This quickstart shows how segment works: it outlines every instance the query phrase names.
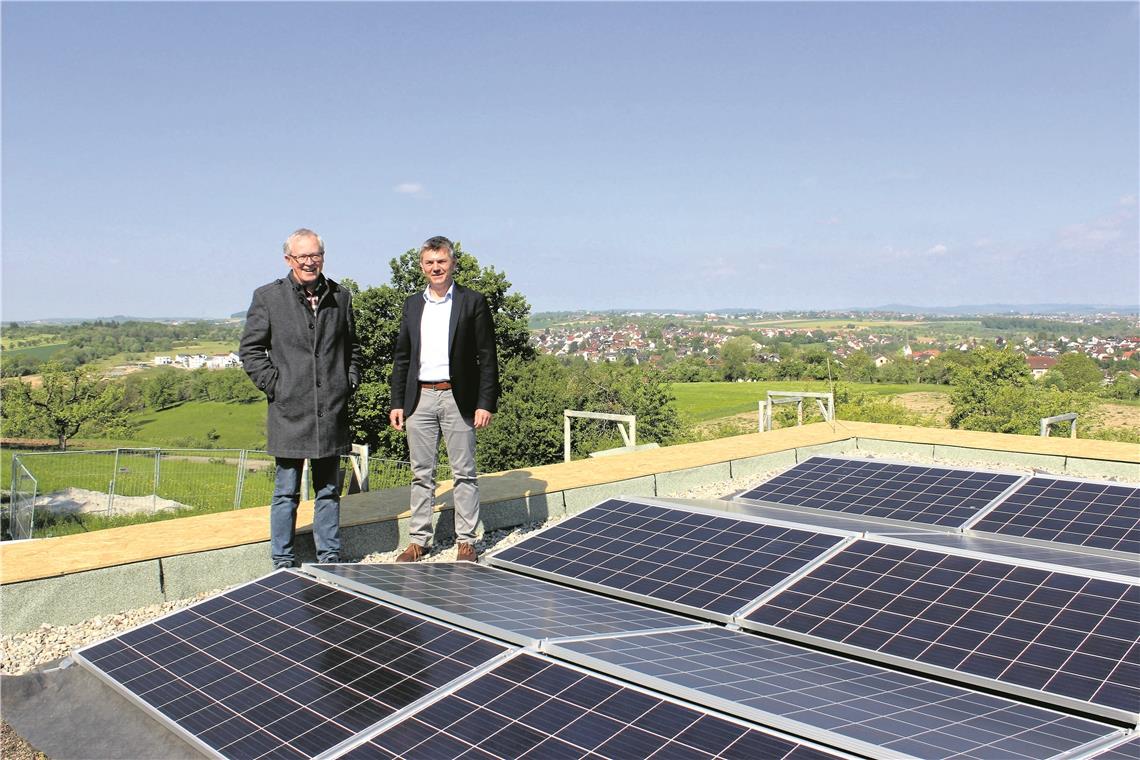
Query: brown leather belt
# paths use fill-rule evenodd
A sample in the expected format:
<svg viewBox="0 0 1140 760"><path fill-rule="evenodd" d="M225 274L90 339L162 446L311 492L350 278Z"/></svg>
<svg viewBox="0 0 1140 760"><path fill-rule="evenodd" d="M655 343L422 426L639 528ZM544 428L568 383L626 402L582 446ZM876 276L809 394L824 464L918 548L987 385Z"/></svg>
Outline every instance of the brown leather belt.
<svg viewBox="0 0 1140 760"><path fill-rule="evenodd" d="M428 389L440 391L452 389L452 384L446 380L442 382L420 382L419 387L423 389Z"/></svg>

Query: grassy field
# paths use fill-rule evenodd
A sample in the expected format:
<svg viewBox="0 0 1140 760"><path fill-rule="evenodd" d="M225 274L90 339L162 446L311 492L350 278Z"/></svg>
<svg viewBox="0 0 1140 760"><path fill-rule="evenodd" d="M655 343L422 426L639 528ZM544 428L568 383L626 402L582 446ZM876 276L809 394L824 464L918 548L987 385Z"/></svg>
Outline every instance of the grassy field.
<svg viewBox="0 0 1140 760"><path fill-rule="evenodd" d="M3 356L12 359L19 356L28 357L45 361L49 359L59 350L66 347L67 343L56 343L24 348L7 348L3 349Z"/></svg>
<svg viewBox="0 0 1140 760"><path fill-rule="evenodd" d="M266 403L239 404L216 402L188 402L175 407L157 412L149 411L132 416L132 420L141 425L137 437L153 446L190 446L203 445L209 440L207 434L212 431L217 437L212 447L257 449L265 447Z"/></svg>
<svg viewBox="0 0 1140 760"><path fill-rule="evenodd" d="M765 400L767 391L799 391L828 392L829 384L823 381L773 381L772 382L738 383L703 382L699 383L674 383L670 387L677 400L677 408L685 422L700 423L747 412L756 412L760 402ZM891 396L919 391L949 393L950 386L855 383L849 383L845 385L851 392L882 396Z"/></svg>

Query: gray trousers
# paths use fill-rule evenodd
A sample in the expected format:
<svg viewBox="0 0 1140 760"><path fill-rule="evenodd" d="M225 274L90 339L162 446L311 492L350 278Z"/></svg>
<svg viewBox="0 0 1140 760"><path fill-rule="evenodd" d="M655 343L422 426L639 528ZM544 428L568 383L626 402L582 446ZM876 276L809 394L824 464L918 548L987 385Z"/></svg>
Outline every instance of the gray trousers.
<svg viewBox="0 0 1140 760"><path fill-rule="evenodd" d="M432 535L432 517L436 484L435 473L438 462L438 449L441 436L445 440L454 482L454 521L457 541L474 543L480 508L475 459L476 436L473 419L463 417L456 404L451 390L438 391L423 388L415 411L405 420L413 475L411 490L411 515L409 530L412 542L425 547L430 544Z"/></svg>

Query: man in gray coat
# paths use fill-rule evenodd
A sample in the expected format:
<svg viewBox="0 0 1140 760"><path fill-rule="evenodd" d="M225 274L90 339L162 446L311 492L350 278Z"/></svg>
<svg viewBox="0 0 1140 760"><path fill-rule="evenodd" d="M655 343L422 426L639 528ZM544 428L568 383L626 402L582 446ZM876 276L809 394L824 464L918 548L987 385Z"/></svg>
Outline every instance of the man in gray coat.
<svg viewBox="0 0 1140 760"><path fill-rule="evenodd" d="M340 455L350 452L348 403L360 380L361 349L356 337L350 292L322 274L325 252L323 240L314 231L302 228L289 235L283 247L289 274L255 290L238 351L245 371L268 398L267 449L276 458L276 475L270 515L271 552L274 568L295 566L293 547L303 462L310 459L310 474L316 494L313 527L318 562L338 562L341 545L339 521Z"/></svg>

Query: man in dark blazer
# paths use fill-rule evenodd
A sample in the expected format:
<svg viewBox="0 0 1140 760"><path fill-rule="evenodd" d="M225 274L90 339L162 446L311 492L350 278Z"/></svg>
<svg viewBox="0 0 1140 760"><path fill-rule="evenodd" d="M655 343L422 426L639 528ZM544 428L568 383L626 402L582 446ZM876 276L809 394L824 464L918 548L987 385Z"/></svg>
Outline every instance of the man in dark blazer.
<svg viewBox="0 0 1140 760"><path fill-rule="evenodd" d="M397 558L398 563L416 561L427 555L431 538L439 440L445 438L453 479L457 556L460 561L476 561L474 544L480 506L475 463L476 429L488 426L496 409L499 392L495 334L492 316L484 295L454 283L456 260L453 243L444 237L432 237L420 249L420 265L429 285L424 291L413 294L405 302L394 354L394 366L391 378L391 426L407 432L412 467L410 545Z"/></svg>
<svg viewBox="0 0 1140 760"><path fill-rule="evenodd" d="M313 529L318 562L338 562L341 545L339 522L340 456L351 450L348 402L360 381L361 348L356 338L350 293L322 273L325 252L323 241L315 232L302 228L290 235L283 246L290 273L256 290L248 311L239 351L244 370L268 398L267 451L276 457L276 475L270 515L271 555L275 568L295 566L293 547L304 459L310 460L310 472L315 494Z"/></svg>

